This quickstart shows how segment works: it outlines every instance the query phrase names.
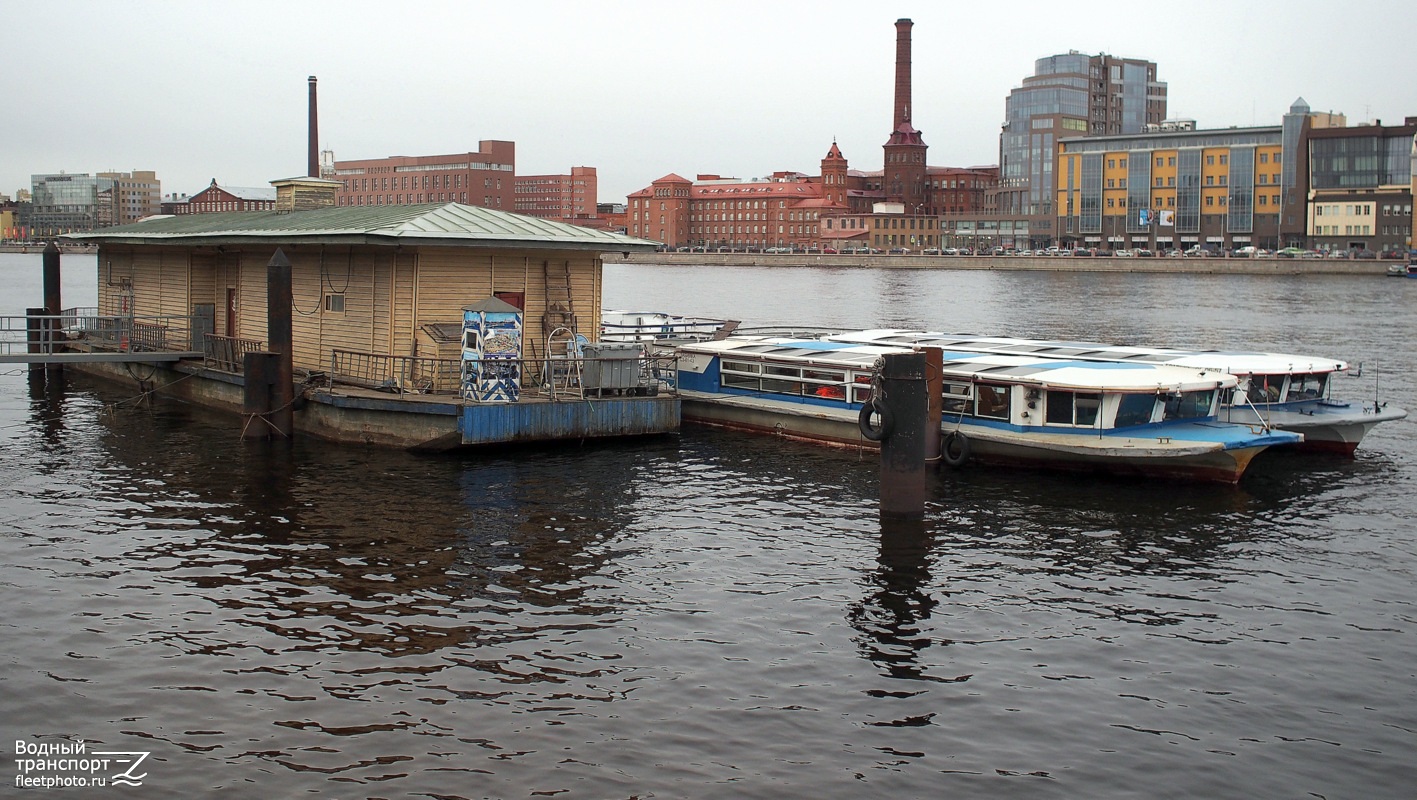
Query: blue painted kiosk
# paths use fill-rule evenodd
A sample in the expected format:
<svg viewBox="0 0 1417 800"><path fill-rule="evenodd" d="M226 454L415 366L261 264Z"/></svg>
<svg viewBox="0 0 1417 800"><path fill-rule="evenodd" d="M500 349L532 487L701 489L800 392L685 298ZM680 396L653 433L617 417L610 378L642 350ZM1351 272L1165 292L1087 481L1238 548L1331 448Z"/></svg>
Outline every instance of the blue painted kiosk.
<svg viewBox="0 0 1417 800"><path fill-rule="evenodd" d="M574 402L560 402L556 396L535 390L536 367L527 372L523 355L524 316L521 310L494 296L463 307L461 394L464 402L458 409L458 428L462 445L481 445L523 441L578 440L601 437L652 434L679 430L679 397L637 397L579 398ZM534 383L524 387L523 379L529 376Z"/></svg>
<svg viewBox="0 0 1417 800"><path fill-rule="evenodd" d="M483 403L516 403L519 399L521 390L523 313L520 309L498 298L492 297L464 307L462 349L461 397Z"/></svg>

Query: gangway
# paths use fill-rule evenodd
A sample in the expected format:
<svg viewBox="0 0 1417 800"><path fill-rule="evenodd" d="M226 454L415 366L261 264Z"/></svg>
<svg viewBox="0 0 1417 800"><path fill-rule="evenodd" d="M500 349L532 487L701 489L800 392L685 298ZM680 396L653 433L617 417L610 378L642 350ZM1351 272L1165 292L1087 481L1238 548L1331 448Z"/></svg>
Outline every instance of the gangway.
<svg viewBox="0 0 1417 800"><path fill-rule="evenodd" d="M59 315L32 314L21 316L0 316L0 364L49 364L115 362L120 363L151 363L203 358L199 340L194 348L194 318L186 316L141 316L129 315L105 316L90 308L64 309Z"/></svg>

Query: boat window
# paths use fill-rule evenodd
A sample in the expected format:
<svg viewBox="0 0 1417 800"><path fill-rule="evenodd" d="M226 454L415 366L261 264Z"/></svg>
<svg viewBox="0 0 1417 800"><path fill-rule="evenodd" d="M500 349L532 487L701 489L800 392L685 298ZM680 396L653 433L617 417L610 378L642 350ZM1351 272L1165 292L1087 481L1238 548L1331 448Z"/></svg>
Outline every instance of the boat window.
<svg viewBox="0 0 1417 800"><path fill-rule="evenodd" d="M979 384L976 387L976 414L979 416L1005 419L1009 418L1009 390L1007 386Z"/></svg>
<svg viewBox="0 0 1417 800"><path fill-rule="evenodd" d="M856 374L853 379L852 396L852 402L859 403L864 403L869 402L871 395L871 374Z"/></svg>
<svg viewBox="0 0 1417 800"><path fill-rule="evenodd" d="M802 383L795 381L764 378L761 385L762 391L780 394L797 395L802 394Z"/></svg>
<svg viewBox="0 0 1417 800"><path fill-rule="evenodd" d="M1251 403L1270 403L1279 401L1284 377L1280 375L1252 375L1249 379L1249 387L1247 391L1247 397Z"/></svg>
<svg viewBox="0 0 1417 800"><path fill-rule="evenodd" d="M796 378L801 377L801 370L797 368L781 366L770 364L764 365L764 374L769 375Z"/></svg>
<svg viewBox="0 0 1417 800"><path fill-rule="evenodd" d="M964 383L943 382L943 413L956 415L968 413L971 399L970 384Z"/></svg>
<svg viewBox="0 0 1417 800"><path fill-rule="evenodd" d="M1327 377L1327 373L1316 373L1312 374L1295 374L1290 377L1289 391L1285 398L1290 401L1308 400L1322 398L1324 394L1324 390Z"/></svg>
<svg viewBox="0 0 1417 800"><path fill-rule="evenodd" d="M1115 421L1115 427L1120 428L1145 424L1151 421L1156 401L1155 396L1150 394L1124 394L1120 396Z"/></svg>
<svg viewBox="0 0 1417 800"><path fill-rule="evenodd" d="M738 372L756 374L760 372L760 364L752 362L743 362L724 360L721 363L721 371L726 372Z"/></svg>
<svg viewBox="0 0 1417 800"><path fill-rule="evenodd" d="M1210 416L1213 399L1215 394L1214 390L1195 391L1175 393L1166 396L1164 415L1165 420L1202 418Z"/></svg>
<svg viewBox="0 0 1417 800"><path fill-rule="evenodd" d="M1100 403L1100 393L1083 393L1051 390L1046 392L1045 405L1045 419L1048 424L1086 426L1091 427L1096 425Z"/></svg>
<svg viewBox="0 0 1417 800"><path fill-rule="evenodd" d="M755 391L759 389L759 378L755 376L747 376L726 372L721 372L721 386L727 387L754 390Z"/></svg>

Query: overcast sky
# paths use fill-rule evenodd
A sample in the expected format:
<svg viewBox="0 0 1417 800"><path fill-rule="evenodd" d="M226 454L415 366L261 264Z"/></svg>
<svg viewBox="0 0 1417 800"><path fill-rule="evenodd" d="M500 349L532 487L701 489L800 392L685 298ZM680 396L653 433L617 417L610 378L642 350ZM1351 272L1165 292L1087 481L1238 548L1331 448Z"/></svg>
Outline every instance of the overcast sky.
<svg viewBox="0 0 1417 800"><path fill-rule="evenodd" d="M166 193L200 191L214 178L226 186L258 186L306 172L307 75L318 76L320 145L342 159L468 152L483 138L515 141L518 174L566 173L573 166L597 167L601 202L616 202L667 173L758 177L782 169L814 174L834 138L854 169L878 170L891 124L896 18L912 18L914 125L925 134L931 166L995 164L1005 98L1032 71L1035 58L1071 51L1153 60L1169 90L1169 116L1195 119L1204 128L1275 124L1300 95L1315 109L1394 125L1417 112L1412 40L1417 18L1414 0L1203 0L1133 3L1110 2L800 0L428 2L205 0L0 0L0 47L7 91L0 133L0 193L12 195L36 173L155 169Z"/></svg>

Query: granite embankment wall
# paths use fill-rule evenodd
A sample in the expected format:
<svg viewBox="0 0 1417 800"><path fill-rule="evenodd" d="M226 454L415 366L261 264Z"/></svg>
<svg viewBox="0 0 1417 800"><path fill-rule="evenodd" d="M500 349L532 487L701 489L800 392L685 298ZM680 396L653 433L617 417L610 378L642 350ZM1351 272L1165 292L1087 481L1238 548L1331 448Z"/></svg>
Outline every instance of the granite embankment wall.
<svg viewBox="0 0 1417 800"><path fill-rule="evenodd" d="M664 265L805 267L913 269L1163 273L1291 275L1303 274L1384 275L1392 261L1333 259L1162 257L1142 258L1090 257L1051 257L880 255L871 256L841 255L720 253L606 253L605 263L659 264Z"/></svg>

